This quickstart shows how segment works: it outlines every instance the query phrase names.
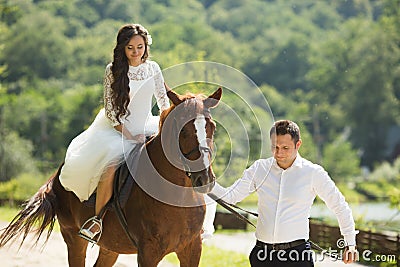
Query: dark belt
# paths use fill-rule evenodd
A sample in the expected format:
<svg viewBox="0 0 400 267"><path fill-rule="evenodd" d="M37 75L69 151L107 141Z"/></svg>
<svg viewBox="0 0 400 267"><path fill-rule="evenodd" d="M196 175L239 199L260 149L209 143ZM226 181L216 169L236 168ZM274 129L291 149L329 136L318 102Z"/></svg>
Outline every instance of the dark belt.
<svg viewBox="0 0 400 267"><path fill-rule="evenodd" d="M261 241L257 240L256 242L256 246L261 247L265 247L270 250L283 250L292 248L303 244L307 242L305 241L307 240L301 239L290 242L284 243L279 243L273 244L269 243L265 243Z"/></svg>

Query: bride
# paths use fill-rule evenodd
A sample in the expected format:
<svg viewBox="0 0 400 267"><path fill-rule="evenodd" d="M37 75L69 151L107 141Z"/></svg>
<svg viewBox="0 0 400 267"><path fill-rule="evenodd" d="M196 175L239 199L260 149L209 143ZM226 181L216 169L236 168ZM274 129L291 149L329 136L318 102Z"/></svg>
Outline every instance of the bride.
<svg viewBox="0 0 400 267"><path fill-rule="evenodd" d="M155 96L160 112L170 107L161 70L157 63L148 59L149 55L149 47L152 43L151 35L141 24L129 24L120 28L117 37L117 42L114 50L112 63L108 64L105 71L104 86L104 108L100 110L92 124L87 129L72 140L66 152L65 162L60 175L60 181L64 188L73 192L82 201L87 200L96 189L95 216L86 221L79 231L79 235L90 242L97 243L102 231L102 219L99 214L112 196L114 175L117 168L124 160L124 154L132 150L135 146L143 144L146 136L154 134L158 131L159 116L151 116L152 97ZM213 222L215 214L216 202L207 201L206 218L203 227L203 238L211 236L214 231Z"/></svg>
<svg viewBox="0 0 400 267"><path fill-rule="evenodd" d="M124 159L124 152L133 149L136 145L144 142L145 136L151 135L157 132L159 117L151 115L152 96L155 96L160 112L170 107L160 67L156 62L148 60L149 50L152 40L147 30L141 24L127 24L120 29L117 36L117 43L114 49L113 62L107 65L105 72L104 85L104 108L100 110L90 127L71 141L66 153L65 162L60 175L60 181L67 190L73 191L81 201L87 200L97 187L96 195L95 216L88 220L80 230L80 236L92 242L97 242L95 238L102 230L102 218L97 216L112 196L113 181L115 171Z"/></svg>

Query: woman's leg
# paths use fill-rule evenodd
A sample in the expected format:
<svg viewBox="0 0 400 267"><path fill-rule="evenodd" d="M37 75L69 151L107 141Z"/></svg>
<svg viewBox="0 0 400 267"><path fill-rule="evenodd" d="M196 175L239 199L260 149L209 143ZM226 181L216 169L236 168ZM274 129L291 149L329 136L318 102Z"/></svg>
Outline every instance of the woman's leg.
<svg viewBox="0 0 400 267"><path fill-rule="evenodd" d="M95 209L95 216L89 219L82 227L79 232L80 236L91 242L96 243L100 237L102 230L102 218L99 217L100 213L103 208L109 201L113 193L113 187L114 177L116 168L115 166L111 166L106 168L105 172L102 175L99 182L97 187ZM96 235L98 237L95 239Z"/></svg>
<svg viewBox="0 0 400 267"><path fill-rule="evenodd" d="M116 170L115 166L109 166L105 171L100 179L99 184L98 182L96 197L95 212L96 216L98 216L103 207L107 204L111 197L113 193L113 186L115 171Z"/></svg>

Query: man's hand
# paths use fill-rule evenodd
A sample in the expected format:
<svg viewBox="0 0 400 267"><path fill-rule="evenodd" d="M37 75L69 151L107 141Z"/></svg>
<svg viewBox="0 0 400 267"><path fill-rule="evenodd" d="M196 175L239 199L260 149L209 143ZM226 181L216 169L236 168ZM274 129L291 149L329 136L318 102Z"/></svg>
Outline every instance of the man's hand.
<svg viewBox="0 0 400 267"><path fill-rule="evenodd" d="M346 264L352 263L359 260L359 253L356 248L355 246L347 246L344 251L343 254L343 262Z"/></svg>

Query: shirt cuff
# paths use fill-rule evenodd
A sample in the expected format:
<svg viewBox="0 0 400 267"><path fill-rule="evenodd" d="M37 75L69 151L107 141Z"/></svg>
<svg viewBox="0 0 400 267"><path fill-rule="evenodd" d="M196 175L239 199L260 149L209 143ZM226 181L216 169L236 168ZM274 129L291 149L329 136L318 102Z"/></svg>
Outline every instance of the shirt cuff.
<svg viewBox="0 0 400 267"><path fill-rule="evenodd" d="M357 231L356 230L354 234L350 234L344 235L344 238L346 246L356 246L356 234L359 232Z"/></svg>
<svg viewBox="0 0 400 267"><path fill-rule="evenodd" d="M222 197L225 196L227 191L227 189L223 187L216 182L213 188L210 193L213 194L218 197L218 199L224 198Z"/></svg>

